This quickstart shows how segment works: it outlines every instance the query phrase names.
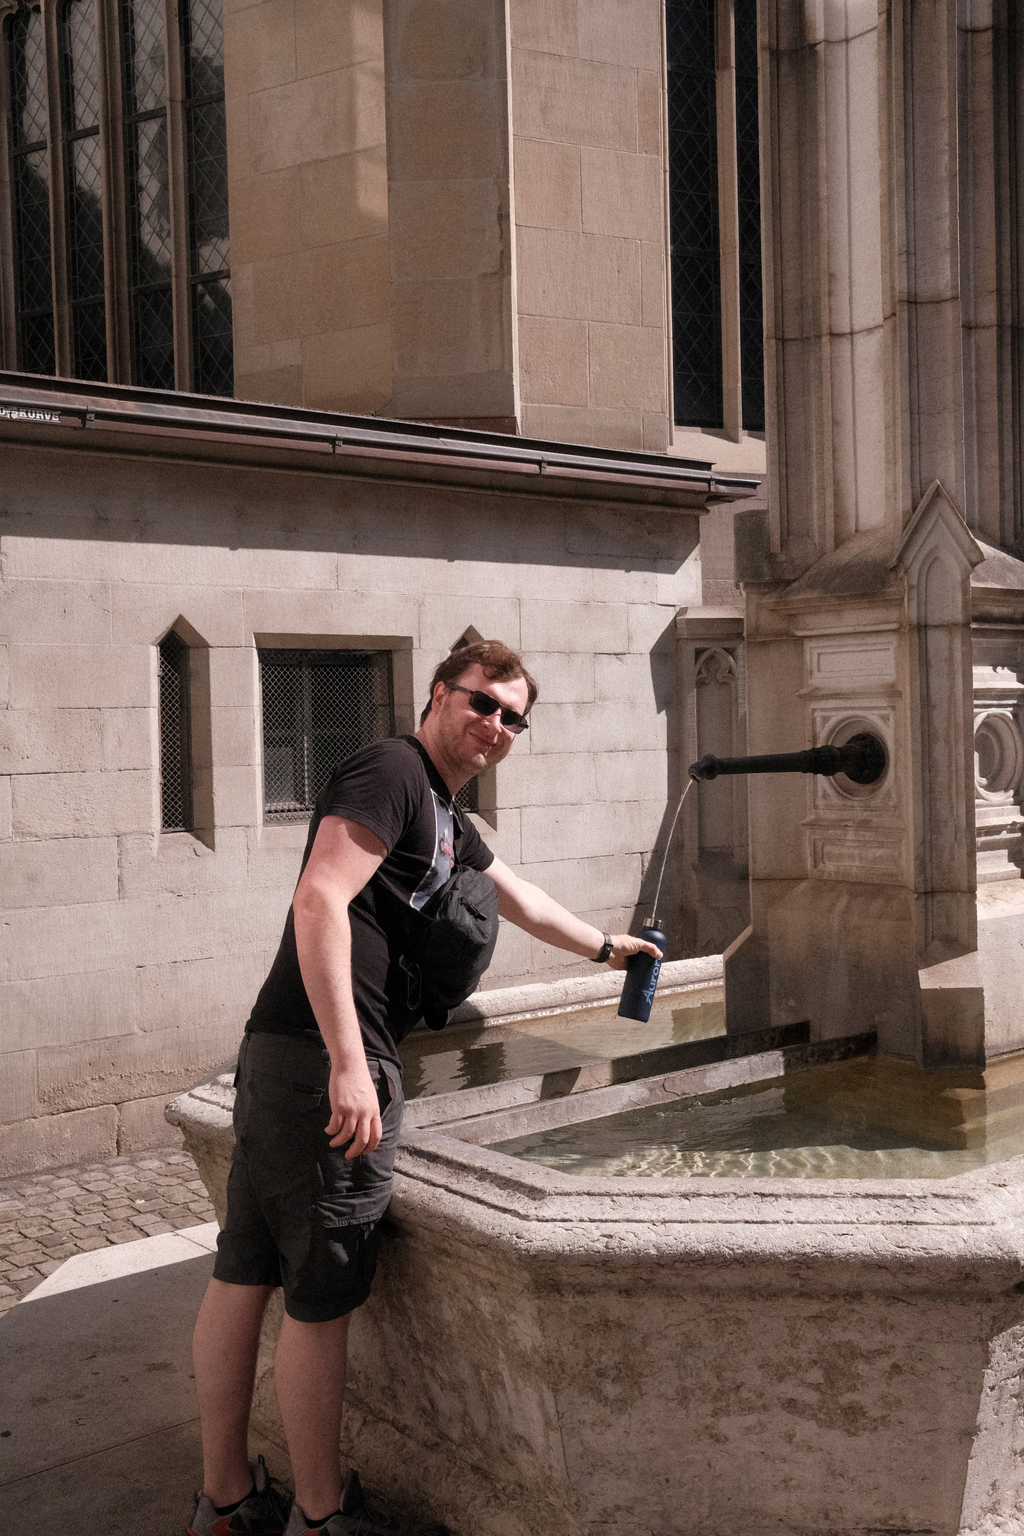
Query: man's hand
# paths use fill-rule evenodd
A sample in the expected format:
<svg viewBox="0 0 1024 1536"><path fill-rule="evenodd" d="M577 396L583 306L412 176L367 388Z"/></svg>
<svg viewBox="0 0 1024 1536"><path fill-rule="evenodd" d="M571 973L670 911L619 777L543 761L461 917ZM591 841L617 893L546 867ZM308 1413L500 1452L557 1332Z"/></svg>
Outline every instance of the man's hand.
<svg viewBox="0 0 1024 1536"><path fill-rule="evenodd" d="M627 959L632 955L638 953L645 953L657 959L662 958L662 953L655 945L636 936L621 934L612 936L612 949L606 963L612 969L621 970L625 968Z"/></svg>
<svg viewBox="0 0 1024 1536"><path fill-rule="evenodd" d="M329 1082L331 1117L325 1129L333 1149L352 1141L344 1156L350 1161L364 1152L372 1152L381 1140L382 1128L377 1092L364 1058L362 1064L340 1069L332 1066Z"/></svg>

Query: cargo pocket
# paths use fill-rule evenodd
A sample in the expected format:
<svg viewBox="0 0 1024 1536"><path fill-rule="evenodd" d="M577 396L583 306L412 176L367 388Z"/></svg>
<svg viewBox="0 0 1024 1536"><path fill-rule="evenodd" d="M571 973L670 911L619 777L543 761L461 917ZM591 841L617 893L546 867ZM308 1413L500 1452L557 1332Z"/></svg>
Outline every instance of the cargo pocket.
<svg viewBox="0 0 1024 1536"><path fill-rule="evenodd" d="M291 1314L312 1321L340 1315L361 1305L369 1295L376 1268L379 1245L379 1225L375 1222L353 1222L347 1203L322 1200L318 1204L307 1261L290 1286L286 1286L286 1301Z"/></svg>

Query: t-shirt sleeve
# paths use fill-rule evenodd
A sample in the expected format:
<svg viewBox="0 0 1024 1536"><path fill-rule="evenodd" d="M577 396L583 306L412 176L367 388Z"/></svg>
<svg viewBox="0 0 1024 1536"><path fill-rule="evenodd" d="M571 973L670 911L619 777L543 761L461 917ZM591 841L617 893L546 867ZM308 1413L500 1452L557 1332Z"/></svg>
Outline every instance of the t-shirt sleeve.
<svg viewBox="0 0 1024 1536"><path fill-rule="evenodd" d="M321 808L323 815L335 815L358 823L378 835L390 854L414 818L422 786L422 770L404 744L394 739L388 739L360 749L348 759L343 768L328 785Z"/></svg>
<svg viewBox="0 0 1024 1536"><path fill-rule="evenodd" d="M467 814L461 814L462 834L458 842L458 857L461 864L484 872L493 863L495 855L483 840Z"/></svg>

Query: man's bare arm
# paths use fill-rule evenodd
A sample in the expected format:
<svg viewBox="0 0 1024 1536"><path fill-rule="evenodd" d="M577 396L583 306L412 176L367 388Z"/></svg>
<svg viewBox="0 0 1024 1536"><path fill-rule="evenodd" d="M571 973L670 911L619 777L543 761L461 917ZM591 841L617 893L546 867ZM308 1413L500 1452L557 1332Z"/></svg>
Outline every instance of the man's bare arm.
<svg viewBox="0 0 1024 1536"><path fill-rule="evenodd" d="M571 913L538 887L521 879L497 857L487 870L497 889L499 914L543 941L573 953L593 959L601 950L604 938L603 932ZM661 952L648 942L627 934L612 935L613 947L607 962L612 968L623 969L628 956L641 951L658 958Z"/></svg>
<svg viewBox="0 0 1024 1536"><path fill-rule="evenodd" d="M357 823L330 814L321 820L311 852L292 901L299 966L306 992L331 1059L329 1094L331 1114L326 1130L334 1147L353 1141L346 1155L350 1159L377 1146L382 1132L377 1093L368 1069L352 988L349 903L367 883L386 856L386 846L373 832Z"/></svg>

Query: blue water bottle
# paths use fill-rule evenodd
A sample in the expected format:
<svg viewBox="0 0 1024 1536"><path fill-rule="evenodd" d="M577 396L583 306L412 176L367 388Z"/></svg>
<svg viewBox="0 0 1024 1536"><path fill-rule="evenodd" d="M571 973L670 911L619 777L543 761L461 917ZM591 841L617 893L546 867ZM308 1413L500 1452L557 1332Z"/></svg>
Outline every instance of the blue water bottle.
<svg viewBox="0 0 1024 1536"><path fill-rule="evenodd" d="M647 1023L650 1015L662 961L640 951L626 960L626 974L617 1016ZM656 946L664 954L667 940L658 917L649 917L640 931L640 937Z"/></svg>

